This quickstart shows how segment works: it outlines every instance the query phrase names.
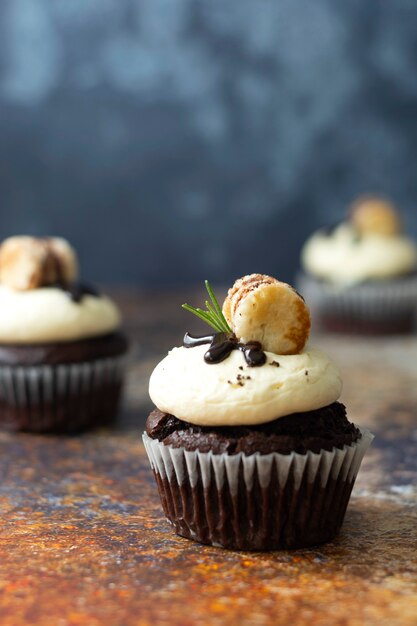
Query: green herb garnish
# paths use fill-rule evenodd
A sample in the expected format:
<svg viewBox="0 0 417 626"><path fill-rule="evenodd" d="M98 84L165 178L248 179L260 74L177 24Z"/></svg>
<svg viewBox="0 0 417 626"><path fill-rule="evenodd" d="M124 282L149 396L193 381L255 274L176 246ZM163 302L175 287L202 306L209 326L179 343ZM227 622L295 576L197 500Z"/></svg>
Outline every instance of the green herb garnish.
<svg viewBox="0 0 417 626"><path fill-rule="evenodd" d="M182 308L194 314L208 324L214 329L219 332L231 333L232 332L224 316L220 306L208 281L205 279L205 285L211 301L206 300L205 304L208 310L193 307L187 304L183 304Z"/></svg>

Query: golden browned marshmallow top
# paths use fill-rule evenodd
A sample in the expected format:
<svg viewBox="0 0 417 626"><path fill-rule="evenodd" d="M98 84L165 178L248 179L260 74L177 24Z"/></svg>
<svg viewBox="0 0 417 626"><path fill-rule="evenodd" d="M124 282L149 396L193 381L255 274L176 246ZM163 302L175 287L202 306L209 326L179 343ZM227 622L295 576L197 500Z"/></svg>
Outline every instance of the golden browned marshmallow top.
<svg viewBox="0 0 417 626"><path fill-rule="evenodd" d="M27 236L17 236L6 239L0 246L0 282L13 290L24 291L57 284L70 284L76 280L78 273L78 264L75 252L68 242L61 238L38 238Z"/></svg>
<svg viewBox="0 0 417 626"><path fill-rule="evenodd" d="M310 331L311 323L309 310L301 296L289 285L269 276L260 274L251 274L238 279L230 289L223 305L223 313L232 330L241 342L260 341L264 350L283 355L296 354L302 351L307 341Z"/></svg>
<svg viewBox="0 0 417 626"><path fill-rule="evenodd" d="M394 236L401 232L402 227L400 217L393 204L383 198L373 197L365 197L357 200L351 207L351 220L356 229L363 234L367 233L385 236Z"/></svg>

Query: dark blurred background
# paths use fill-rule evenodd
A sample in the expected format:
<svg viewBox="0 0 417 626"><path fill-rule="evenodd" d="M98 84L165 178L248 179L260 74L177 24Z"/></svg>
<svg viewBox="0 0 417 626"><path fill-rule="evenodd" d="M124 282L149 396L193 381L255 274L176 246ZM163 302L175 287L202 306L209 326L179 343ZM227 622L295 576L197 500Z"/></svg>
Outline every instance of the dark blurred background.
<svg viewBox="0 0 417 626"><path fill-rule="evenodd" d="M402 208L410 234L417 235L417 1L306 0L0 0L0 234L64 234L79 250L85 278L102 282L152 286L191 283L207 277L223 284L244 273L260 270L290 280L297 267L300 246L309 233L322 224L341 218L349 202L362 192L376 192L389 196Z"/></svg>

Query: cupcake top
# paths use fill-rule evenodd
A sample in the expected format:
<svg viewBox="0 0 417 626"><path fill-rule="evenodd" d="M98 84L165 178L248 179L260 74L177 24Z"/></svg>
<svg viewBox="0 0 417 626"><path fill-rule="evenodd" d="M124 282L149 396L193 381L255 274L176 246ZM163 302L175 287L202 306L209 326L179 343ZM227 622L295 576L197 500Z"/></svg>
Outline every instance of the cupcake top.
<svg viewBox="0 0 417 626"><path fill-rule="evenodd" d="M254 274L238 280L230 290L221 310L210 287L206 282L211 301L206 301L207 311L183 305L209 323L216 330L213 334L195 338L186 333L183 346L175 348L157 365L150 378L149 393L157 408L189 423L204 426L226 426L262 424L290 414L315 410L335 402L340 396L342 384L338 370L331 360L321 350L305 347L310 331L310 313L302 297L289 285L269 276Z"/></svg>
<svg viewBox="0 0 417 626"><path fill-rule="evenodd" d="M313 276L338 284L353 284L369 280L387 279L408 274L417 267L417 245L403 234L399 214L391 203L379 198L365 198L359 200L352 206L347 220L333 228L321 230L313 235L303 247L301 258L304 269Z"/></svg>
<svg viewBox="0 0 417 626"><path fill-rule="evenodd" d="M0 344L32 344L64 342L105 335L118 329L120 325L120 315L116 306L109 298L98 294L95 290L77 282L78 274L78 262L75 252L68 242L60 238L38 238L22 236L8 238L0 245Z"/></svg>

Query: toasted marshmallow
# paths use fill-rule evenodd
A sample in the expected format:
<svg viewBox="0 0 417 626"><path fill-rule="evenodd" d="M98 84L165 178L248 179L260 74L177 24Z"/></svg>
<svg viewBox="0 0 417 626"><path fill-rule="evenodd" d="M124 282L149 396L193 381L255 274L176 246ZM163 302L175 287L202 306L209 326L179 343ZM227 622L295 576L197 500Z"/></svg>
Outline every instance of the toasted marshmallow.
<svg viewBox="0 0 417 626"><path fill-rule="evenodd" d="M19 291L26 291L56 284L70 284L76 280L78 273L78 265L76 253L67 241L61 238L38 238L26 236L19 236L6 239L0 246L0 282L12 289Z"/></svg>
<svg viewBox="0 0 417 626"><path fill-rule="evenodd" d="M306 344L310 331L311 323L309 310L301 296L289 285L267 275L253 274L237 280L229 291L223 306L223 313L232 330L241 342L247 343L251 341L259 341L262 345L263 349L278 354L288 355L300 353Z"/></svg>
<svg viewBox="0 0 417 626"><path fill-rule="evenodd" d="M397 235L402 229L401 220L393 204L384 199L376 197L366 197L358 200L351 206L351 220L355 228L362 234L374 234L389 237Z"/></svg>

